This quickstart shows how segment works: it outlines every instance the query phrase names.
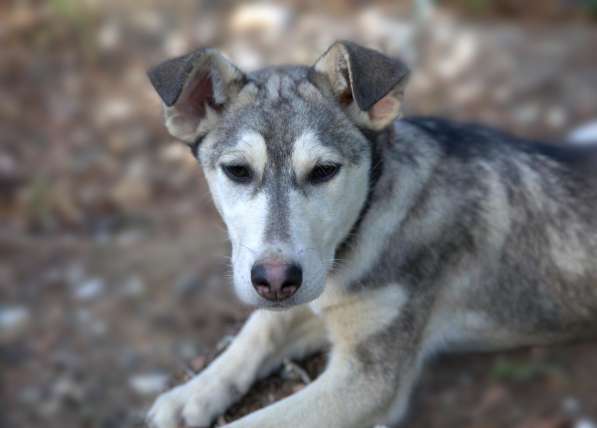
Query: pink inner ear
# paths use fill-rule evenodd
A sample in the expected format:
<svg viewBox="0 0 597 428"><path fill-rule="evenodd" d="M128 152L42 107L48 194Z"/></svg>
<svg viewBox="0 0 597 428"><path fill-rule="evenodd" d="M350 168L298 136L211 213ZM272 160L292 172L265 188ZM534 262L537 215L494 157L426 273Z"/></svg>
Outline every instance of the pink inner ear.
<svg viewBox="0 0 597 428"><path fill-rule="evenodd" d="M186 99L182 100L181 107L187 113L196 117L204 117L206 113L205 105L207 104L211 107L216 107L213 98L213 87L211 79L209 75L203 75L198 77L189 91Z"/></svg>
<svg viewBox="0 0 597 428"><path fill-rule="evenodd" d="M395 115L398 108L399 104L398 100L390 96L383 98L375 104L369 111L369 116L372 121L386 119L390 116Z"/></svg>

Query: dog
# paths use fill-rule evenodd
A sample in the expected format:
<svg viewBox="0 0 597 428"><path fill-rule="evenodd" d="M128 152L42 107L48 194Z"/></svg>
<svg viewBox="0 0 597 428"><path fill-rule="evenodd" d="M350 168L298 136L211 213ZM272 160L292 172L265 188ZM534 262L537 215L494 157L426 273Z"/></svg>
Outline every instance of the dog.
<svg viewBox="0 0 597 428"><path fill-rule="evenodd" d="M402 61L345 40L334 43L312 66L277 66L245 74L214 49L202 49L151 68L147 75L164 104L165 125L171 135L189 144L202 167L216 207L225 222L231 240L234 289L242 301L257 308L228 349L196 377L157 398L147 417L149 426L157 428L208 426L255 383L276 369L285 358L300 358L331 346L327 368L319 378L295 394L225 426L231 428L341 428L399 424L408 408L409 398L425 361L437 352L489 351L594 338L597 320L597 148L559 146L526 141L486 127L430 118L401 118L409 70Z"/></svg>

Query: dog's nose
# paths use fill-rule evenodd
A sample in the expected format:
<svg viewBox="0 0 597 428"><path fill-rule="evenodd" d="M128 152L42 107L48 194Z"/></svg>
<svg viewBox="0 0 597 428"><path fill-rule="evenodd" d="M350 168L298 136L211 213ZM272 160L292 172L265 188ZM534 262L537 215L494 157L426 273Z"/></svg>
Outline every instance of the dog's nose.
<svg viewBox="0 0 597 428"><path fill-rule="evenodd" d="M265 299L271 301L282 301L294 295L302 283L302 270L300 266L277 261L267 261L256 263L251 270L251 281L258 294Z"/></svg>

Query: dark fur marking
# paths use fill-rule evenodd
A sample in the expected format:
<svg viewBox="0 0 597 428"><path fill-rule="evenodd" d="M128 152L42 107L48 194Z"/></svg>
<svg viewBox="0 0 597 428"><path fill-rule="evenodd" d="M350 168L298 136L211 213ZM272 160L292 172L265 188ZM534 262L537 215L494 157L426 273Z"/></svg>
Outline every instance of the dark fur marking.
<svg viewBox="0 0 597 428"><path fill-rule="evenodd" d="M335 252L335 259L342 259L344 255L349 249L354 240L358 239L358 234L360 226L371 206L374 191L381 176L383 171L383 159L381 155L381 151L379 147L381 134L376 132L363 130L363 134L366 136L370 143L371 157L371 164L369 172L369 179L367 195L356 220L346 237L338 246ZM386 130L385 132L390 132Z"/></svg>

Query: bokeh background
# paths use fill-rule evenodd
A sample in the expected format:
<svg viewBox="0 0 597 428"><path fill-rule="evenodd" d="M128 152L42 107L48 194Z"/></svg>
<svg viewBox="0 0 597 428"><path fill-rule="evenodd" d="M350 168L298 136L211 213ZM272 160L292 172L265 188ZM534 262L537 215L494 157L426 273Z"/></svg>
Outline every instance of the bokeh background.
<svg viewBox="0 0 597 428"><path fill-rule="evenodd" d="M0 4L0 424L1 428L141 427L144 413L156 394L176 379L177 372L199 370L238 328L250 311L239 304L228 286L226 234L213 209L201 172L186 147L169 138L162 126L160 106L144 74L148 66L203 45L217 46L245 70L286 62L312 63L336 38L347 38L404 58L414 70L407 96L408 114L431 114L495 125L527 137L557 142L566 140L572 130L597 118L597 0L508 0L382 1L306 1L259 3L208 0L165 2L154 0L3 0ZM597 346L589 344L498 354L440 358L427 369L415 397L408 427L445 427L592 428L597 418ZM287 379L282 373L259 398L270 403Z"/></svg>

